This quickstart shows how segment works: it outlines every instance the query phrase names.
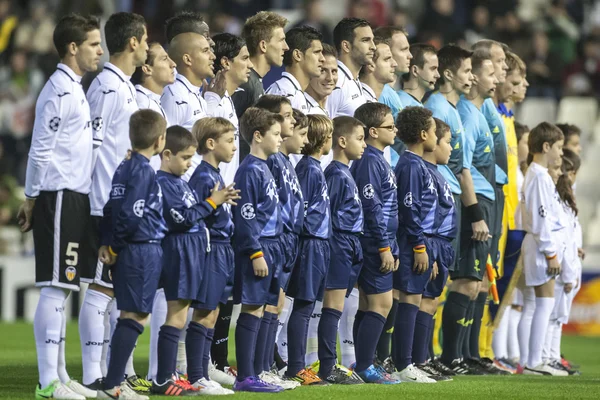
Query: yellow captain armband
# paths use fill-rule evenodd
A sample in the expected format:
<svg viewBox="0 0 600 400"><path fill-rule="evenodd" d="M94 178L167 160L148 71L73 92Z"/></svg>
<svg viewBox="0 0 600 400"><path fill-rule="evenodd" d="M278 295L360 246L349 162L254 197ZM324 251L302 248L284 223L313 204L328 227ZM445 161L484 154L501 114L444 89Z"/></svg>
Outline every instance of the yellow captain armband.
<svg viewBox="0 0 600 400"><path fill-rule="evenodd" d="M115 257L117 256L117 252L116 254L110 245L108 248L108 250L111 256Z"/></svg>
<svg viewBox="0 0 600 400"><path fill-rule="evenodd" d="M214 209L218 208L217 207L216 203L213 201L211 197L207 198L206 200L213 208Z"/></svg>
<svg viewBox="0 0 600 400"><path fill-rule="evenodd" d="M425 245L414 246L413 251L415 253L424 253L426 252L426 248Z"/></svg>
<svg viewBox="0 0 600 400"><path fill-rule="evenodd" d="M551 260L556 258L558 256L555 254L551 256L546 256L546 260Z"/></svg>
<svg viewBox="0 0 600 400"><path fill-rule="evenodd" d="M388 252L386 251L391 251L391 250L390 246L386 246L388 247L380 248L378 249L379 253Z"/></svg>
<svg viewBox="0 0 600 400"><path fill-rule="evenodd" d="M249 256L251 260L253 260L262 257L264 257L264 253L262 251L258 251Z"/></svg>

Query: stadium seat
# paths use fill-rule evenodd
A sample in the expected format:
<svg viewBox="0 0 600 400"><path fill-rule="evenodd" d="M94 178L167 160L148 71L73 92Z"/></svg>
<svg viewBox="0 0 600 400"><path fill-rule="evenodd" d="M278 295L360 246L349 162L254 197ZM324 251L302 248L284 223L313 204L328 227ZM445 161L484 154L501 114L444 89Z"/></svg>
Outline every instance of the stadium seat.
<svg viewBox="0 0 600 400"><path fill-rule="evenodd" d="M565 97L560 100L558 113L557 122L574 124L580 127L584 137L585 138L589 137L593 132L597 117L598 111L598 102L595 98L589 97Z"/></svg>
<svg viewBox="0 0 600 400"><path fill-rule="evenodd" d="M532 128L540 123L545 121L553 123L556 121L557 104L556 100L549 98L528 98L516 109L516 120Z"/></svg>

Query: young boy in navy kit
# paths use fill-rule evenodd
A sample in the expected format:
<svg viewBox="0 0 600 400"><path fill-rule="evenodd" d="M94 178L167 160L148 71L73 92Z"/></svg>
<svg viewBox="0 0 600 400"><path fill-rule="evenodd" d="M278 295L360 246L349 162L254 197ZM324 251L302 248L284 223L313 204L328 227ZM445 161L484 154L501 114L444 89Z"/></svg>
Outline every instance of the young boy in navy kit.
<svg viewBox="0 0 600 400"><path fill-rule="evenodd" d="M112 349L107 375L104 381L102 390L98 391L98 398L118 398L122 393L133 399L147 399L148 397L138 395L123 383L126 363L134 348L138 337L144 331L144 325L151 310L155 293L158 287L162 268L162 255L161 240L165 237L166 228L162 213L163 199L161 189L156 180L155 173L149 163L151 157L161 152L165 145L166 122L162 116L154 111L148 109L135 112L131 117L129 123L129 135L133 151L130 158L123 161L117 169L113 178L109 201L104 208L101 230L102 234L102 245L99 251L99 260L112 266L114 289L121 315L112 338Z"/></svg>
<svg viewBox="0 0 600 400"><path fill-rule="evenodd" d="M457 234L457 211L452 194L451 186L438 169L438 165L446 165L449 161L452 150L451 142L452 138L450 126L440 119L435 118L437 144L434 152L424 152L423 159L433 179L438 198L435 210L434 221L431 232L424 232L427 234L433 260L431 278L425 289L416 318L412 355L412 360L417 368L424 372L431 378L437 381L452 380L449 376L442 375L435 365L427 363L429 346L432 338L434 322L433 317L437 309L439 296L441 295L447 281L449 268L453 265L455 254L452 244Z"/></svg>
<svg viewBox="0 0 600 400"><path fill-rule="evenodd" d="M357 185L365 218L364 236L360 239L364 257L363 266L358 279L360 294L359 309L355 318L354 329L355 333L354 340L357 363L355 370L367 383L376 383L391 384L399 382L382 373L372 365L378 341L372 339L380 337L393 303L393 273L398 267L399 251L396 236L398 225L398 207L396 178L390 165L384 158L384 149L393 144L396 134L396 129L391 109L386 105L379 103L366 103L356 110L355 117L365 125L366 141L367 145L364 156L352 165L351 171Z"/></svg>
<svg viewBox="0 0 600 400"><path fill-rule="evenodd" d="M268 167L267 162L268 157L278 152L281 144L281 126L284 117L252 106L243 115L240 124L240 135L251 145L251 153L244 159L237 172L234 180L241 191L241 199L233 209L234 221L234 244L236 265L234 287L234 303L241 303L242 307L235 334L238 375L233 389L237 391L268 392L278 392L284 389L280 386L270 384L259 379L255 370L255 359L264 360L268 335L258 335L265 304L274 305L268 301L279 296L280 288L275 275L283 261L279 238L283 231L281 212L275 180Z"/></svg>
<svg viewBox="0 0 600 400"><path fill-rule="evenodd" d="M434 259L431 250L431 246L425 232L430 230L433 222L437 195L433 179L423 160L424 153L434 151L436 146L435 123L432 116L432 112L422 107L407 107L398 115L397 122L400 139L407 145L407 150L400 159L395 170L398 188L399 217L398 242L400 250L400 265L394 276L394 289L399 290L399 301L394 330L394 362L398 371L392 375L403 382L424 383L436 383L412 364L412 353L416 319L423 293L431 275L431 268Z"/></svg>
<svg viewBox="0 0 600 400"><path fill-rule="evenodd" d="M200 390L207 394L233 394L230 390L224 389L216 384L209 384L202 376L204 357L207 363L211 340L207 335L207 328L201 325L203 314L196 309L189 324L186 341L186 348L189 382L173 380L176 367L178 340L187 320L188 310L193 301L205 302L207 291L203 279L206 274L207 265L207 253L211 251L205 221L218 207L227 202L232 203L238 196L232 185L220 188L220 183L213 185L212 190L199 196L182 177L192 164L192 158L197 148L197 141L190 131L180 126L172 126L167 131L166 145L161 155L161 168L157 173L157 179L163 191L163 213L169 231L162 244L164 254L162 279L167 305L167 318L159 333L158 348L158 366L157 375L152 387L152 392L156 394L179 395Z"/></svg>
<svg viewBox="0 0 600 400"><path fill-rule="evenodd" d="M315 301L322 299L330 256L329 240L331 231L330 205L326 181L319 161L321 156L329 153L331 148L333 127L331 122L327 117L320 115L308 115L308 142L301 151L304 155L297 165L296 170L304 200L303 206L304 220L300 241L299 253L290 280L288 295L294 298L294 307L288 328L288 341L292 342L286 376L299 382L303 385L315 385L324 383L311 370L304 368L308 323Z"/></svg>

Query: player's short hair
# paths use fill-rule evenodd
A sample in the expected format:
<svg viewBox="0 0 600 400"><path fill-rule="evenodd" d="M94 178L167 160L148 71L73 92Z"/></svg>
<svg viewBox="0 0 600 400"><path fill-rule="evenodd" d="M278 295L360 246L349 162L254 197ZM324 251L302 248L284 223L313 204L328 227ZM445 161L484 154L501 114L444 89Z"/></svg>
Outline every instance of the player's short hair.
<svg viewBox="0 0 600 400"><path fill-rule="evenodd" d="M248 144L252 143L254 132L258 131L263 136L275 123L284 123L284 118L280 115L258 107L249 107L244 113L240 121L239 133Z"/></svg>
<svg viewBox="0 0 600 400"><path fill-rule="evenodd" d="M364 124L366 129L375 128L380 126L383 122L388 114L392 114L392 111L390 107L382 103L374 102L370 102L361 105L355 110L354 117Z"/></svg>
<svg viewBox="0 0 600 400"><path fill-rule="evenodd" d="M522 59L516 54L512 52L506 52L506 63L508 67L507 73L508 75L514 71L518 71L522 77L526 74L526 65Z"/></svg>
<svg viewBox="0 0 600 400"><path fill-rule="evenodd" d="M445 134L451 130L450 126L446 123L440 119L434 117L434 119L436 126L436 134L437 142L435 143L439 144L442 139L444 138Z"/></svg>
<svg viewBox="0 0 600 400"><path fill-rule="evenodd" d="M461 66L464 60L472 57L473 52L453 44L449 44L441 48L437 53L439 64L438 68L440 75L438 82L441 84L445 83L443 72L447 69L454 73L456 73Z"/></svg>
<svg viewBox="0 0 600 400"><path fill-rule="evenodd" d="M257 101L254 106L259 108L264 109L273 113L280 113L282 104L289 104L291 107L291 101L287 97L278 95L273 95L267 94L260 97Z"/></svg>
<svg viewBox="0 0 600 400"><path fill-rule="evenodd" d="M225 57L230 61L239 55L240 51L246 44L243 38L229 33L220 33L212 37L215 44L214 47L214 52L216 59L214 70L215 73L224 68L221 63L222 58Z"/></svg>
<svg viewBox="0 0 600 400"><path fill-rule="evenodd" d="M261 41L270 41L273 35L273 31L277 28L285 28L288 22L286 18L274 12L268 11L261 11L247 19L243 27L241 35L247 43L250 56L255 56L258 52L258 48Z"/></svg>
<svg viewBox="0 0 600 400"><path fill-rule="evenodd" d="M176 155L180 152L190 147L197 147L198 143L196 139L192 133L187 129L178 125L174 125L167 128L166 133L166 140L164 150L170 150L172 154Z"/></svg>
<svg viewBox="0 0 600 400"><path fill-rule="evenodd" d="M60 58L66 57L67 51L67 45L74 42L79 47L87 38L87 34L93 30L100 29L100 25L98 19L92 16L84 16L72 13L61 18L54 29L53 38L54 45Z"/></svg>
<svg viewBox="0 0 600 400"><path fill-rule="evenodd" d="M105 25L104 29L105 33L106 45L110 56L124 51L127 47L131 38L134 37L141 42L142 38L146 29L146 22L143 16L134 13L120 12L111 15Z"/></svg>
<svg viewBox="0 0 600 400"><path fill-rule="evenodd" d="M419 143L422 131L428 131L431 127L432 121L431 119L433 115L431 111L424 107L410 106L403 109L397 116L396 125L398 128L398 137L407 145Z"/></svg>
<svg viewBox="0 0 600 400"><path fill-rule="evenodd" d="M374 37L391 46L392 37L396 34L401 33L408 37L408 32L405 28L398 26L382 26L374 30Z"/></svg>
<svg viewBox="0 0 600 400"><path fill-rule="evenodd" d="M165 25L165 35L168 43L170 43L175 36L184 33L197 33L205 36L207 25L203 17L200 13L192 11L183 11L178 13L174 16L166 20Z"/></svg>
<svg viewBox="0 0 600 400"><path fill-rule="evenodd" d="M197 141L197 152L200 156L209 152L206 143L209 139L217 140L224 134L231 131L235 131L235 126L227 119L220 117L210 117L197 120L192 127L192 133Z"/></svg>
<svg viewBox="0 0 600 400"><path fill-rule="evenodd" d="M559 123L561 124L556 124L556 128L557 126L562 132L564 136L565 143L568 143L573 136L581 136L581 129L577 126L572 124L564 123Z"/></svg>
<svg viewBox="0 0 600 400"><path fill-rule="evenodd" d="M517 139L517 143L520 142L524 134L530 131L529 127L526 124L522 124L517 121L516 120L514 124L515 126L515 131Z"/></svg>
<svg viewBox="0 0 600 400"><path fill-rule="evenodd" d="M471 55L472 64L472 68L473 74L478 74L481 69L482 66L485 61L492 61L488 52L479 49L474 51L472 57Z"/></svg>
<svg viewBox="0 0 600 400"><path fill-rule="evenodd" d="M296 122L295 121L294 129L302 129L307 127L308 125L308 119L306 115L299 110L294 108L293 111L293 117Z"/></svg>
<svg viewBox="0 0 600 400"><path fill-rule="evenodd" d="M340 137L345 137L353 132L356 127L366 128L365 124L358 119L354 117L346 116L338 116L333 119L333 146L337 146L338 141Z"/></svg>
<svg viewBox="0 0 600 400"><path fill-rule="evenodd" d="M331 56L336 58L337 60L338 56L338 53L336 49L331 45L326 43L322 43L323 47L323 55L324 57Z"/></svg>
<svg viewBox="0 0 600 400"><path fill-rule="evenodd" d="M528 140L529 154L530 158L534 154L542 153L543 149L543 144L548 142L551 147L556 142L564 139L564 134L557 126L547 122L542 122L532 129L530 132Z"/></svg>
<svg viewBox="0 0 600 400"><path fill-rule="evenodd" d="M368 21L364 19L351 17L352 18L343 18L335 27L333 33L333 40L335 48L339 53L341 50L341 45L343 41L347 41L352 44L355 38L355 29L361 27L371 27Z"/></svg>
<svg viewBox="0 0 600 400"><path fill-rule="evenodd" d="M329 118L323 115L312 114L307 116L308 120L308 137L309 143L303 147L302 152L305 155L310 155L319 152L327 141L328 137L333 131L333 123Z"/></svg>
<svg viewBox="0 0 600 400"><path fill-rule="evenodd" d="M482 51L488 54L488 58L491 58L491 50L493 46L497 46L501 48L505 52L509 50L508 46L500 42L494 40L488 39L482 39L475 43L472 47L473 51L481 50Z"/></svg>
<svg viewBox="0 0 600 400"><path fill-rule="evenodd" d="M425 58L425 54L437 54L437 51L434 46L424 43L418 43L410 45L410 52L413 57L410 61L410 68L416 65L420 68L424 68ZM404 82L410 81L411 74L405 74L401 76Z"/></svg>
<svg viewBox="0 0 600 400"><path fill-rule="evenodd" d="M165 134L167 125L166 121L161 114L150 109L140 109L132 114L129 121L129 135L133 150L143 150L152 147L153 145L159 137Z"/></svg>
<svg viewBox="0 0 600 400"><path fill-rule="evenodd" d="M309 26L302 26L293 28L286 33L286 39L289 49L284 53L283 62L283 66L291 66L293 63L293 50L299 50L303 55L311 46L313 41L322 41L322 34L317 30Z"/></svg>
<svg viewBox="0 0 600 400"><path fill-rule="evenodd" d="M152 42L148 44L147 58L145 64L153 66L156 58L156 52L153 50L158 46L162 45L158 42ZM143 66L138 66L131 77L131 81L133 85L142 84L145 80L145 76L143 70L142 71Z"/></svg>

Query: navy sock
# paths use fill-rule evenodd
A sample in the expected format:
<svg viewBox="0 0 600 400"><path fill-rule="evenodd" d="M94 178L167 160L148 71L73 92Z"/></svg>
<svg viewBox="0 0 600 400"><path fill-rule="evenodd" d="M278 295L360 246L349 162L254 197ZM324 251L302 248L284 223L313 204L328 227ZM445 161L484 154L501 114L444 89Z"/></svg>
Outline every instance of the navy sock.
<svg viewBox="0 0 600 400"><path fill-rule="evenodd" d="M427 361L432 360L435 358L435 354L433 344L433 339L435 327L435 320L433 317L430 322L429 331L428 346L427 357Z"/></svg>
<svg viewBox="0 0 600 400"><path fill-rule="evenodd" d="M160 328L157 346L158 367L156 377L156 382L162 384L172 377L176 368L178 343L181 331L181 330L172 326L164 325Z"/></svg>
<svg viewBox="0 0 600 400"><path fill-rule="evenodd" d="M233 301L229 300L226 304L220 304L220 309L214 330L215 330L213 343L210 350L212 360L219 369L223 370L225 366L228 366L228 342L231 318L233 307Z"/></svg>
<svg viewBox="0 0 600 400"><path fill-rule="evenodd" d="M186 349L187 369L188 379L190 383L194 383L198 380L204 377L203 364L207 332L207 328L199 323L191 320L188 327L185 344Z"/></svg>
<svg viewBox="0 0 600 400"><path fill-rule="evenodd" d="M386 318L380 314L370 311L366 311L359 327L358 333L354 340L355 341L356 371L361 372L370 367L373 363L377 342L373 338L379 338L386 322Z"/></svg>
<svg viewBox="0 0 600 400"><path fill-rule="evenodd" d="M305 368L305 363L307 336L310 318L314 309L315 303L307 301L296 299L293 304L293 308L288 321L288 365L287 374L292 377Z"/></svg>
<svg viewBox="0 0 600 400"><path fill-rule="evenodd" d="M426 362L429 345L429 339L430 337L429 332L432 319L432 315L419 310L416 317L415 325L413 346L412 353L412 361L417 364L422 364Z"/></svg>
<svg viewBox="0 0 600 400"><path fill-rule="evenodd" d="M364 317L365 313L365 311L359 310L357 310L352 330L353 334L353 340L355 348L355 353L356 351L356 347L357 343L356 338L357 338L359 329Z"/></svg>
<svg viewBox="0 0 600 400"><path fill-rule="evenodd" d="M398 301L394 299L392 306L387 318L378 342L376 350L377 359L383 362L386 359L390 356L391 342L392 335L396 316L396 312L398 304Z"/></svg>
<svg viewBox="0 0 600 400"><path fill-rule="evenodd" d="M448 294L442 313L442 351L441 360L448 365L453 361L461 358L462 348L462 338L464 337L465 325L467 320L466 315L470 301L469 297L461 293L451 291Z"/></svg>
<svg viewBox="0 0 600 400"><path fill-rule="evenodd" d="M136 342L140 334L144 331L144 327L139 323L131 319L119 319L111 341L111 355L108 368L108 372L103 385L104 389L112 389L121 384L124 380L126 364L135 347Z"/></svg>
<svg viewBox="0 0 600 400"><path fill-rule="evenodd" d="M264 363L263 367L265 371L270 371L272 366L274 362L275 346L276 342L277 331L279 324L279 319L277 314L272 314L272 319L271 319L269 335L267 342L267 345L264 357Z"/></svg>
<svg viewBox="0 0 600 400"><path fill-rule="evenodd" d="M473 316L473 323L471 328L471 332L469 340L470 353L472 358L480 359L479 346L479 339L483 315L485 306L487 302L488 296L488 292L480 292L475 300Z"/></svg>
<svg viewBox="0 0 600 400"><path fill-rule="evenodd" d="M399 302L398 304L397 313L394 330L394 334L396 338L394 354L395 352L395 364L398 371L401 371L409 365L412 364L412 351L415 328L416 317L419 310L418 306L411 304Z"/></svg>
<svg viewBox="0 0 600 400"><path fill-rule="evenodd" d="M318 355L320 362L319 376L326 378L331 372L336 362L337 351L336 344L339 323L342 313L341 311L329 308L323 308L322 311L318 327Z"/></svg>
<svg viewBox="0 0 600 400"><path fill-rule="evenodd" d="M254 368L255 352L258 332L261 322L261 318L248 313L240 313L240 315L237 322L235 334L236 350L236 356L238 371L237 381L242 381L250 376L255 376Z"/></svg>
<svg viewBox="0 0 600 400"><path fill-rule="evenodd" d="M267 344L269 337L271 322L272 318L276 318L276 315L265 311L261 320L260 326L256 342L254 365L254 371L256 375L260 375L264 370L264 359L268 346Z"/></svg>
<svg viewBox="0 0 600 400"><path fill-rule="evenodd" d="M208 370L209 372L210 353L215 331L214 329L206 328L206 338L203 351L203 361L202 366L203 366L202 370L204 378L209 379ZM194 382L193 380L189 382Z"/></svg>
<svg viewBox="0 0 600 400"><path fill-rule="evenodd" d="M466 325L461 340L461 354L464 359L471 359L470 348L469 343L471 330L473 323L473 318L475 302L470 300L467 310L465 320Z"/></svg>

